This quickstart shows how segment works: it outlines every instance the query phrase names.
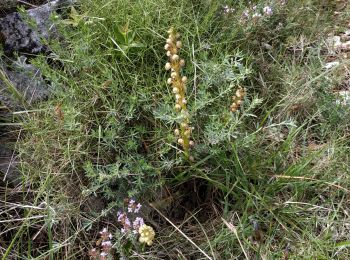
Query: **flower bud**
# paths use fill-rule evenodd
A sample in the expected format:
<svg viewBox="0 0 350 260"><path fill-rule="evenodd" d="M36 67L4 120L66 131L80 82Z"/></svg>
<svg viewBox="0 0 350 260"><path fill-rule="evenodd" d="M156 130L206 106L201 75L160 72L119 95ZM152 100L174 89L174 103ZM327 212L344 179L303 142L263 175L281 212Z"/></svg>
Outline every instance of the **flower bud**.
<svg viewBox="0 0 350 260"><path fill-rule="evenodd" d="M194 157L192 156L190 156L189 159L191 162L194 162Z"/></svg>
<svg viewBox="0 0 350 260"><path fill-rule="evenodd" d="M242 102L242 100L237 100L236 103L238 105L240 105Z"/></svg>
<svg viewBox="0 0 350 260"><path fill-rule="evenodd" d="M185 60L183 59L181 59L179 63L181 67L184 67L185 65Z"/></svg>
<svg viewBox="0 0 350 260"><path fill-rule="evenodd" d="M185 122L181 123L181 127L186 128L188 127L187 123L183 123Z"/></svg>
<svg viewBox="0 0 350 260"><path fill-rule="evenodd" d="M178 142L179 144L183 145L184 144L184 140L180 138L179 137Z"/></svg>
<svg viewBox="0 0 350 260"><path fill-rule="evenodd" d="M171 68L171 65L168 61L165 65L165 69L168 70L172 69Z"/></svg>
<svg viewBox="0 0 350 260"><path fill-rule="evenodd" d="M177 77L177 73L175 71L171 73L171 77L173 78Z"/></svg>
<svg viewBox="0 0 350 260"><path fill-rule="evenodd" d="M174 132L175 136L179 136L180 134L180 130L179 129L175 129Z"/></svg>
<svg viewBox="0 0 350 260"><path fill-rule="evenodd" d="M179 56L176 54L175 53L172 57L172 60L175 61L179 60Z"/></svg>
<svg viewBox="0 0 350 260"><path fill-rule="evenodd" d="M167 50L169 49L169 44L168 43L164 45L164 49Z"/></svg>
<svg viewBox="0 0 350 260"><path fill-rule="evenodd" d="M166 43L170 45L172 43L172 39L171 41L170 36L166 41Z"/></svg>
<svg viewBox="0 0 350 260"><path fill-rule="evenodd" d="M187 100L185 99L183 99L182 102L183 104L187 104Z"/></svg>
<svg viewBox="0 0 350 260"><path fill-rule="evenodd" d="M192 148L195 144L194 141L190 140L192 141L189 141L189 144Z"/></svg>
<svg viewBox="0 0 350 260"><path fill-rule="evenodd" d="M178 111L182 110L181 109L181 105L177 104L175 106L175 110Z"/></svg>
<svg viewBox="0 0 350 260"><path fill-rule="evenodd" d="M169 51L168 50L166 54L169 58L171 56L171 52Z"/></svg>
<svg viewBox="0 0 350 260"><path fill-rule="evenodd" d="M181 96L180 94L176 94L175 96L176 100L178 100L182 97Z"/></svg>
<svg viewBox="0 0 350 260"><path fill-rule="evenodd" d="M174 94L175 94L179 93L179 89L176 87L174 87L173 90L172 90Z"/></svg>
<svg viewBox="0 0 350 260"><path fill-rule="evenodd" d="M238 89L236 92L236 96L240 98L241 97L245 94L244 93L242 89Z"/></svg>
<svg viewBox="0 0 350 260"><path fill-rule="evenodd" d="M191 130L189 129L184 132L185 136L189 137L191 133Z"/></svg>
<svg viewBox="0 0 350 260"><path fill-rule="evenodd" d="M168 84L170 84L168 85L172 84L172 79L170 78L168 78L167 83Z"/></svg>
<svg viewBox="0 0 350 260"><path fill-rule="evenodd" d="M175 37L178 38L180 37L180 33L176 33Z"/></svg>
<svg viewBox="0 0 350 260"><path fill-rule="evenodd" d="M182 77L182 82L185 83L187 82L188 78L185 76Z"/></svg>
<svg viewBox="0 0 350 260"><path fill-rule="evenodd" d="M176 43L176 47L179 48L183 47L182 46L182 42L181 41L177 41Z"/></svg>

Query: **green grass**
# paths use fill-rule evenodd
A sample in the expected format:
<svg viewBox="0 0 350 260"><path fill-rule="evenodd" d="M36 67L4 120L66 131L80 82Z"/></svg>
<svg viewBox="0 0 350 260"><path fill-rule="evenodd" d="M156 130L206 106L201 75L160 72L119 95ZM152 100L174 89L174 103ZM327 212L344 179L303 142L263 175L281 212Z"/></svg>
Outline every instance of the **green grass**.
<svg viewBox="0 0 350 260"><path fill-rule="evenodd" d="M48 66L42 56L33 61L51 83L54 93L49 101L39 104L22 117L23 134L17 145L20 154L23 185L18 191L7 189L1 190L1 201L17 202L17 208L5 203L1 219L8 219L13 210L24 220L1 224L7 235L0 239L0 247L24 259L83 259L94 245L99 231L107 224L115 236L115 256L127 253L133 259L201 259L207 255L215 259L346 259L349 254L349 148L348 133L350 108L335 104L336 96L332 93L344 80L349 61L344 58L336 69L325 70L323 66L330 55L323 43L329 33L343 31L350 14L348 6L336 17L334 1L315 1L307 0L289 1L285 6L273 5L274 14L257 22L241 22L241 14L249 5L244 1L166 1L82 0L75 13L68 9L57 22L64 41L50 43L64 67L56 68ZM186 61L184 72L189 79L187 94L195 147L191 152L195 162L184 160L173 133L180 119L173 109L174 97L166 83L167 73L164 68L166 57L163 47L170 25L180 31L183 44L181 55ZM142 248L136 241L132 248L125 237L121 237L115 215L126 197L136 197L144 206L142 213L146 222L157 230L154 246ZM239 86L244 87L247 94L240 111L230 113L231 98ZM236 11L228 15L223 14L222 7L227 4L234 6ZM122 37L121 32L127 29L131 31L128 40ZM254 1L262 8L265 1Z"/></svg>

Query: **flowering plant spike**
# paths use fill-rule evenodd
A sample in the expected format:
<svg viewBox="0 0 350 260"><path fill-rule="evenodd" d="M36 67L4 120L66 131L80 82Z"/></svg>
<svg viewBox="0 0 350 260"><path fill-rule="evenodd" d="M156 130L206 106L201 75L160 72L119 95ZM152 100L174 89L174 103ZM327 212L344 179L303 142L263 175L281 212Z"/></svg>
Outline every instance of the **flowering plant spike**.
<svg viewBox="0 0 350 260"><path fill-rule="evenodd" d="M189 124L190 123L189 114L187 108L186 89L187 77L181 75L181 69L184 67L185 63L184 59L180 59L179 55L179 51L182 46L182 42L179 40L180 34L176 32L172 27L168 32L169 34L164 47L167 52L167 55L169 59L165 66L165 69L170 71L170 78L168 78L167 83L172 86L172 91L175 96L175 110L181 114L182 121L179 129L175 129L174 133L178 139L177 142L182 146L185 157L192 159L189 155L190 147L194 146L194 142L190 139L191 133L193 129Z"/></svg>

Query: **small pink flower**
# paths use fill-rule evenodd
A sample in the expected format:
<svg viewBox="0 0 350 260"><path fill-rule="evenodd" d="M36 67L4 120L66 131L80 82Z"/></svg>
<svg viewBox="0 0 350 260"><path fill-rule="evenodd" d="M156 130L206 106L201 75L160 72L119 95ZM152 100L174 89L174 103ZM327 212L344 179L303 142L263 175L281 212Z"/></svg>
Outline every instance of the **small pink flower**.
<svg viewBox="0 0 350 260"><path fill-rule="evenodd" d="M265 6L263 9L264 14L268 16L272 16L273 15L273 11L271 7L269 6Z"/></svg>
<svg viewBox="0 0 350 260"><path fill-rule="evenodd" d="M137 231L138 231L139 227L143 225L144 225L144 221L143 218L139 217L136 217L136 218L133 223L133 229Z"/></svg>

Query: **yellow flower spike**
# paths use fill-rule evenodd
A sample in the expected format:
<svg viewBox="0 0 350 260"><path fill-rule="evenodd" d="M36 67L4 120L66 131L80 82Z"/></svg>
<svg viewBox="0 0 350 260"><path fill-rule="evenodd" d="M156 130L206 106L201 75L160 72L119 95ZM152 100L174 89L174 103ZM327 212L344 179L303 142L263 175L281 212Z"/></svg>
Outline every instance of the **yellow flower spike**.
<svg viewBox="0 0 350 260"><path fill-rule="evenodd" d="M181 70L185 65L185 60L180 58L179 53L178 53L183 46L182 42L179 40L180 34L175 31L173 27L168 31L169 35L166 41L165 49L167 50L167 55L169 58L170 69L167 64L165 69L170 70L170 74L171 78L167 82L172 85L172 91L175 96L175 110L181 114L182 121L180 125L180 128L175 130L175 134L178 138L178 142L182 147L185 156L188 160L190 158L189 149L194 142L190 140L191 130L189 117L189 113L187 109L186 88L186 83L188 80L186 76L181 75Z"/></svg>
<svg viewBox="0 0 350 260"><path fill-rule="evenodd" d="M155 237L155 233L154 229L150 226L143 224L139 229L139 235L140 233L139 242L141 243L145 243L149 246L151 246Z"/></svg>

